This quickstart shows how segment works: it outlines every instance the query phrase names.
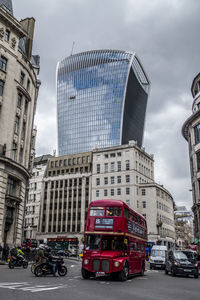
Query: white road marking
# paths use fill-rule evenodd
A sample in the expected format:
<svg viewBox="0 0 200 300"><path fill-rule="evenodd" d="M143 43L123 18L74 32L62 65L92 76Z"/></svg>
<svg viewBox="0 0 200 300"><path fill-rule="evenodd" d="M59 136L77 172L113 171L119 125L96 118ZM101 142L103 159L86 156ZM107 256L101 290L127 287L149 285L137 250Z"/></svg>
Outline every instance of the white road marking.
<svg viewBox="0 0 200 300"><path fill-rule="evenodd" d="M75 265L71 265L71 268L75 267Z"/></svg>
<svg viewBox="0 0 200 300"><path fill-rule="evenodd" d="M39 285L31 286L30 283L26 282L18 283L10 283L6 282L4 283L0 283L0 288L4 288L12 290L15 289L30 292L37 292L53 290L60 289L65 287L69 287L71 286L64 284L66 285L61 284L55 285Z"/></svg>

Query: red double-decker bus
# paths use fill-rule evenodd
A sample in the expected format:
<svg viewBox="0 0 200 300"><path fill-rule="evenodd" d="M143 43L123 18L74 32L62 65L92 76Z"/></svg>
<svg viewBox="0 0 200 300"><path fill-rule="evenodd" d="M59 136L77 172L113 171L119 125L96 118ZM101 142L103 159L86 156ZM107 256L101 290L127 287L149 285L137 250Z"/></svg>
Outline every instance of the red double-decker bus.
<svg viewBox="0 0 200 300"><path fill-rule="evenodd" d="M122 281L126 280L129 275L135 274L139 274L143 275L145 270L145 245L147 241L147 227L145 218L131 209L122 201L116 200L97 200L91 202L89 207L85 229L85 236L82 266L82 275L84 279L97 276L105 276L113 274L120 280Z"/></svg>

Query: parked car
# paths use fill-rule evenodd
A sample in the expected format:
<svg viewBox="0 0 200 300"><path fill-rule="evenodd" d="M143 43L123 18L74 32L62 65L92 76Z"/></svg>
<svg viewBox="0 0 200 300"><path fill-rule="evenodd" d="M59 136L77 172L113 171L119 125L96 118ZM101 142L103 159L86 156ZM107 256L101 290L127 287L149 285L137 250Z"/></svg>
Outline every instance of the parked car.
<svg viewBox="0 0 200 300"><path fill-rule="evenodd" d="M165 269L165 260L166 256L167 248L166 246L158 245L154 245L152 248L150 258L150 269L157 268Z"/></svg>
<svg viewBox="0 0 200 300"><path fill-rule="evenodd" d="M173 275L171 276L182 275L192 275L196 278L200 277L199 276L198 262L197 261L195 257L195 256L191 258L191 253L186 252L179 250L170 250L167 255L166 259L166 263L165 274L168 274L169 272Z"/></svg>

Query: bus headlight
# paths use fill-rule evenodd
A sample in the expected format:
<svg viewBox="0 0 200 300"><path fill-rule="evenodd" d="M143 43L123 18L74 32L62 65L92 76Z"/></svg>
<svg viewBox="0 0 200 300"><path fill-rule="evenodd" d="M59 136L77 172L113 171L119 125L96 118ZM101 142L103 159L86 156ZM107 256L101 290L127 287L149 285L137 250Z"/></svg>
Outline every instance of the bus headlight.
<svg viewBox="0 0 200 300"><path fill-rule="evenodd" d="M119 261L115 261L114 263L114 267L119 267L120 266L120 262Z"/></svg>
<svg viewBox="0 0 200 300"><path fill-rule="evenodd" d="M84 262L85 265L88 265L89 264L89 260L87 259L85 259Z"/></svg>

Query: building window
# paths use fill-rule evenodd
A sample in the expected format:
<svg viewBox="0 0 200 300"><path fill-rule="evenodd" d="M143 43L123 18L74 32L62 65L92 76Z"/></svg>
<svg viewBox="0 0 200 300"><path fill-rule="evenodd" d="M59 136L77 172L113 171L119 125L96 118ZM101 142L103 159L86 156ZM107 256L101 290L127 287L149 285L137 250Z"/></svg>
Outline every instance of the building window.
<svg viewBox="0 0 200 300"><path fill-rule="evenodd" d="M24 83L25 75L22 71L20 74L20 84L23 85Z"/></svg>
<svg viewBox="0 0 200 300"><path fill-rule="evenodd" d="M104 172L107 173L108 173L108 163L105 163L104 166Z"/></svg>
<svg viewBox="0 0 200 300"><path fill-rule="evenodd" d="M100 185L100 178L96 178L96 184L97 186Z"/></svg>
<svg viewBox="0 0 200 300"><path fill-rule="evenodd" d="M121 171L121 161L119 161L117 162L118 170L119 171Z"/></svg>
<svg viewBox="0 0 200 300"><path fill-rule="evenodd" d="M29 91L30 85L30 80L28 78L27 83L27 91Z"/></svg>
<svg viewBox="0 0 200 300"><path fill-rule="evenodd" d="M111 196L114 196L114 189L111 189Z"/></svg>
<svg viewBox="0 0 200 300"><path fill-rule="evenodd" d="M196 144L200 142L200 123L198 124L194 127L195 142Z"/></svg>
<svg viewBox="0 0 200 300"><path fill-rule="evenodd" d="M196 153L197 163L197 171L200 171L200 151Z"/></svg>
<svg viewBox="0 0 200 300"><path fill-rule="evenodd" d="M146 194L146 189L142 189L142 196L145 196Z"/></svg>
<svg viewBox="0 0 200 300"><path fill-rule="evenodd" d="M15 143L13 143L12 146L11 158L14 160L16 160L17 146L17 144Z"/></svg>
<svg viewBox="0 0 200 300"><path fill-rule="evenodd" d="M107 158L108 158L108 154L105 154L104 157Z"/></svg>
<svg viewBox="0 0 200 300"><path fill-rule="evenodd" d="M108 184L108 177L105 177L104 180L104 184Z"/></svg>
<svg viewBox="0 0 200 300"><path fill-rule="evenodd" d="M115 153L111 153L110 156L112 158L116 157L115 156Z"/></svg>
<svg viewBox="0 0 200 300"><path fill-rule="evenodd" d="M104 196L108 196L108 192L106 188L104 191Z"/></svg>
<svg viewBox="0 0 200 300"><path fill-rule="evenodd" d="M121 183L121 176L117 176L117 183Z"/></svg>
<svg viewBox="0 0 200 300"><path fill-rule="evenodd" d="M114 184L114 177L111 177L111 184Z"/></svg>
<svg viewBox="0 0 200 300"><path fill-rule="evenodd" d="M114 172L114 167L115 163L113 162L111 162L111 172Z"/></svg>
<svg viewBox="0 0 200 300"><path fill-rule="evenodd" d="M6 29L5 34L5 41L9 42L10 36L10 31Z"/></svg>
<svg viewBox="0 0 200 300"><path fill-rule="evenodd" d="M100 174L100 164L97 164L96 168L97 166L97 174Z"/></svg>
<svg viewBox="0 0 200 300"><path fill-rule="evenodd" d="M7 187L6 193L9 195L17 196L16 195L16 193L17 181L9 177L8 176Z"/></svg>
<svg viewBox="0 0 200 300"><path fill-rule="evenodd" d="M6 71L7 65L7 59L5 57L1 56L0 61L0 68L4 71Z"/></svg>
<svg viewBox="0 0 200 300"><path fill-rule="evenodd" d="M146 201L142 201L142 204L143 208L146 208Z"/></svg>
<svg viewBox="0 0 200 300"><path fill-rule="evenodd" d="M0 96L4 95L3 94L4 86L4 81L0 80Z"/></svg>
<svg viewBox="0 0 200 300"><path fill-rule="evenodd" d="M20 119L17 115L16 117L14 127L14 131L17 135L19 133L19 129Z"/></svg>
<svg viewBox="0 0 200 300"><path fill-rule="evenodd" d="M96 197L99 197L99 190L96 190Z"/></svg>
<svg viewBox="0 0 200 300"><path fill-rule="evenodd" d="M128 160L126 160L126 170L130 170L130 161Z"/></svg>
<svg viewBox="0 0 200 300"><path fill-rule="evenodd" d="M21 108L22 102L22 95L20 94L18 94L18 98L17 105L18 108Z"/></svg>
<svg viewBox="0 0 200 300"><path fill-rule="evenodd" d="M121 157L121 152L117 152L117 156L120 157Z"/></svg>
<svg viewBox="0 0 200 300"><path fill-rule="evenodd" d="M130 181L130 175L126 175L126 183L129 183Z"/></svg>
<svg viewBox="0 0 200 300"><path fill-rule="evenodd" d="M117 191L117 195L121 195L121 188L118 188Z"/></svg>
<svg viewBox="0 0 200 300"><path fill-rule="evenodd" d="M130 193L130 188L126 188L126 195L129 195Z"/></svg>

